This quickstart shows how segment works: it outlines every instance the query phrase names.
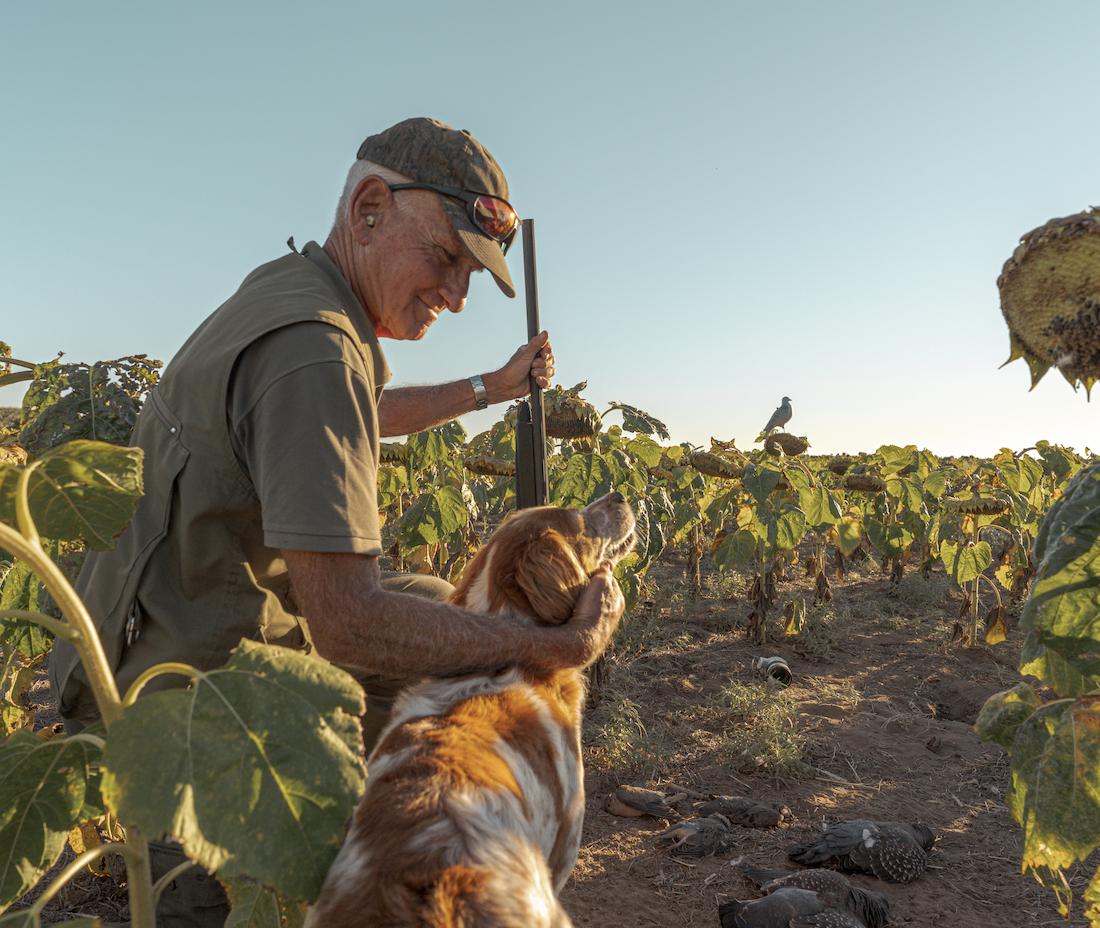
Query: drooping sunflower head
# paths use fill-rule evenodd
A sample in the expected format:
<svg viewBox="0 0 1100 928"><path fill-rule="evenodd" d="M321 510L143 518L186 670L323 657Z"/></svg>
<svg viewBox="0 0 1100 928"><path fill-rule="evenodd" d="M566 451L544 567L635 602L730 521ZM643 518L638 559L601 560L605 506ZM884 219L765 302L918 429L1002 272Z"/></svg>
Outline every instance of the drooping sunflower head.
<svg viewBox="0 0 1100 928"><path fill-rule="evenodd" d="M1052 366L1057 367L1075 389L1080 382L1088 392L1100 375L1100 208L1091 208L1085 212L1053 219L1025 235L997 279L1003 315L1010 331L1010 361L1023 357L1031 368L1032 389Z"/></svg>

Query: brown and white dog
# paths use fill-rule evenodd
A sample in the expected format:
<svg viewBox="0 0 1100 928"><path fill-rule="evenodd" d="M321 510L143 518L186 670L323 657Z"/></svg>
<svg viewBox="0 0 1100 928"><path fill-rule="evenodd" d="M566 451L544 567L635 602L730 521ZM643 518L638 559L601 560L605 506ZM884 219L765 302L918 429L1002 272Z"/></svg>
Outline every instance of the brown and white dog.
<svg viewBox="0 0 1100 928"><path fill-rule="evenodd" d="M580 733L584 688L580 670L537 673L513 667L500 672L421 681L399 696L391 718L368 762L368 783L344 844L307 919L306 928L564 928L573 924L556 899L574 867L580 843L584 804ZM618 561L634 544L634 515L621 493L611 493L582 510L543 507L519 511L506 519L465 570L450 602L472 611L499 614L523 622L562 624L570 617L579 594L601 561Z"/></svg>

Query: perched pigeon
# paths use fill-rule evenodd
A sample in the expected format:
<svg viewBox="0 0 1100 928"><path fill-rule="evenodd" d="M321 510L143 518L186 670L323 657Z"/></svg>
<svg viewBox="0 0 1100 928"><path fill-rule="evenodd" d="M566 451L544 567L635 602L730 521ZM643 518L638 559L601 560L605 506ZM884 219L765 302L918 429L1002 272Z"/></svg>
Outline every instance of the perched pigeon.
<svg viewBox="0 0 1100 928"><path fill-rule="evenodd" d="M934 845L935 837L929 828L922 824L855 820L831 825L824 833L791 849L787 854L790 859L807 866L832 866L844 871L868 873L890 882L907 883L916 879L926 870L927 854Z"/></svg>
<svg viewBox="0 0 1100 928"><path fill-rule="evenodd" d="M792 417L792 411L791 402L789 397L784 396L780 405L772 415L764 429L762 434L766 435L775 429L781 427L785 427Z"/></svg>
<svg viewBox="0 0 1100 928"><path fill-rule="evenodd" d="M869 928L864 921L848 910L828 905L816 892L792 887L783 887L760 899L745 902L733 901L719 905L719 916L721 928Z"/></svg>
<svg viewBox="0 0 1100 928"><path fill-rule="evenodd" d="M882 928L887 924L889 916L889 901L883 893L865 890L850 883L848 879L840 873L832 870L812 869L794 872L754 867L746 865L741 867L741 872L766 893L771 894L783 888L796 888L813 891L828 907L844 909L860 918L867 928Z"/></svg>
<svg viewBox="0 0 1100 928"><path fill-rule="evenodd" d="M649 816L671 820L678 820L681 816L669 803L670 798L661 792L632 786L620 786L609 794L605 802L605 810L614 815L625 817L634 817ZM673 801L677 801L677 797L672 797ZM678 798L685 798L682 793Z"/></svg>
<svg viewBox="0 0 1100 928"><path fill-rule="evenodd" d="M672 841L671 852L678 856L701 857L727 852L735 848L735 837L728 820L718 813L707 817L685 820L673 826L657 836L659 840Z"/></svg>
<svg viewBox="0 0 1100 928"><path fill-rule="evenodd" d="M713 799L695 804L693 809L700 815L709 815L719 813L726 817L731 824L756 828L770 828L779 826L790 815L790 811L787 807L771 803L761 802L746 798L720 796Z"/></svg>

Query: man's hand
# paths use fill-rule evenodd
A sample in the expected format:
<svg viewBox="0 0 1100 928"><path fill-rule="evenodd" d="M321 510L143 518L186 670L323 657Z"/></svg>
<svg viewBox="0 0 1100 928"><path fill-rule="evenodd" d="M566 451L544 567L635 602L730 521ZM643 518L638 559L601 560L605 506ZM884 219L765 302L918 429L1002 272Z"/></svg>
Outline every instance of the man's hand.
<svg viewBox="0 0 1100 928"><path fill-rule="evenodd" d="M548 388L555 371L553 350L547 332L543 331L519 348L503 367L492 373L485 374L483 378L490 403L504 402L525 396L529 393L528 375L533 375L540 388Z"/></svg>
<svg viewBox="0 0 1100 928"><path fill-rule="evenodd" d="M556 639L555 644L545 656L547 664L555 664L549 669L563 669L569 667L584 667L596 661L609 644L625 610L625 600L609 563L604 563L592 576L588 585L579 597L572 616L566 624L545 630Z"/></svg>

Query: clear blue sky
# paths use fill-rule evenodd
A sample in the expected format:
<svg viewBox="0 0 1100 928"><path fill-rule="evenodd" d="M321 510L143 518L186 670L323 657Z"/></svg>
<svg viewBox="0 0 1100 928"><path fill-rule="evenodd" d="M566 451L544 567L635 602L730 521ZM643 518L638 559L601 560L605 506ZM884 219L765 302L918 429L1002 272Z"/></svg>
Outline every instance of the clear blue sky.
<svg viewBox="0 0 1100 928"><path fill-rule="evenodd" d="M1049 219L1099 203L1096 53L1100 6L1094 2L661 2L367 4L362 2L40 2L4 4L0 43L0 335L20 357L94 360L142 351L166 360L253 266L283 252L286 237L324 239L347 167L363 137L409 115L431 115L474 132L503 163L520 213L537 218L542 319L553 334L564 385L587 378L592 401L623 400L665 419L677 441L735 437L746 448L784 394L793 397L792 431L809 436L817 451L866 450L883 443L918 443L940 453L987 452L1044 438L1081 447L1094 442L1100 402L1089 405L1054 373L1032 394L1022 361L998 372L1008 346L994 280L1021 233ZM420 344L385 343L397 384L445 381L496 367L524 338L523 302L505 300L485 274L474 283L465 314L443 317ZM0 390L0 405L18 402L17 390Z"/></svg>

